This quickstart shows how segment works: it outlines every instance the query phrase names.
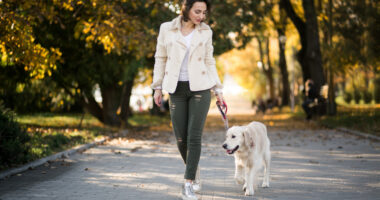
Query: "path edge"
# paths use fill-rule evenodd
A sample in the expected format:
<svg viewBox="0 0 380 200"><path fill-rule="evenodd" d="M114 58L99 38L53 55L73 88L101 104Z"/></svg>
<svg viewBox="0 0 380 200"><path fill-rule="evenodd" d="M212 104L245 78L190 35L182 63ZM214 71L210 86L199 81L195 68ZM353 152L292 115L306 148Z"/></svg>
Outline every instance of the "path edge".
<svg viewBox="0 0 380 200"><path fill-rule="evenodd" d="M380 141L380 137L376 136L366 133L350 129L342 127L337 127L339 128L334 128L338 131L351 134L363 137L368 139L372 139L375 140Z"/></svg>

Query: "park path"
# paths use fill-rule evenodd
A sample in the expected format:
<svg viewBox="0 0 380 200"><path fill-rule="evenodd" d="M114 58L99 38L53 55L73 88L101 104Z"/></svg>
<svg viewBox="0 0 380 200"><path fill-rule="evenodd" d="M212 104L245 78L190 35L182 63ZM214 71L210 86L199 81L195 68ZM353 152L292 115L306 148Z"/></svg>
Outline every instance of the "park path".
<svg viewBox="0 0 380 200"><path fill-rule="evenodd" d="M223 131L208 132L204 133L201 161L200 161L203 190L199 196L202 200L253 199L287 199L291 200L302 199L380 199L380 143L358 138L355 136L331 130L303 130L281 131L269 129L269 137L271 141L272 161L270 188L266 189L260 187L256 188L254 197L245 197L240 186L236 185L233 179L234 174L234 156L227 156L221 146L224 139ZM170 132L152 132L152 138L148 140L138 140L118 138L65 159L50 163L0 181L0 200L43 200L47 199L66 200L96 200L113 199L118 200L131 199L148 200L155 199L164 200L179 199L180 186L182 182L184 167L176 148L174 137ZM261 176L258 183L261 185Z"/></svg>

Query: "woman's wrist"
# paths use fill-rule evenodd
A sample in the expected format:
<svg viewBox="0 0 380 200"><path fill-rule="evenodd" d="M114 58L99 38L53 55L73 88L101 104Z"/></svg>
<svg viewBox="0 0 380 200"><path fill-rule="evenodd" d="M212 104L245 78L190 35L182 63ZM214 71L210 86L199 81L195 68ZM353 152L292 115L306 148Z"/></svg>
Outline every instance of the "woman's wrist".
<svg viewBox="0 0 380 200"><path fill-rule="evenodd" d="M223 93L221 92L215 92L215 96L223 96Z"/></svg>
<svg viewBox="0 0 380 200"><path fill-rule="evenodd" d="M222 93L222 89L214 87L213 90L215 95L223 94Z"/></svg>

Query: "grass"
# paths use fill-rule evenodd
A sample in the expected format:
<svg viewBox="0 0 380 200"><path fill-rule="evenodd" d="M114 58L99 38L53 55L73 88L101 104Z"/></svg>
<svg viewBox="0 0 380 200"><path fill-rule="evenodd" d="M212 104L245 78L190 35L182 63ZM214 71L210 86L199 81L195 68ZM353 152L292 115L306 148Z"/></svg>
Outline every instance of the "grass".
<svg viewBox="0 0 380 200"><path fill-rule="evenodd" d="M334 128L341 127L345 127L351 129L360 131L366 133L372 134L380 137L380 106L349 106L351 107L344 106L340 106L337 108L339 113L335 116L324 116L318 121L323 125Z"/></svg>
<svg viewBox="0 0 380 200"><path fill-rule="evenodd" d="M154 116L147 113L142 113L140 114L136 114L132 116L132 117L128 119L128 123L132 126L136 127L140 127L153 128L153 130L167 130L168 126L169 128L170 121L170 117L169 113L164 114L160 116Z"/></svg>
<svg viewBox="0 0 380 200"><path fill-rule="evenodd" d="M90 115L72 114L65 114L39 113L41 114L21 115L16 116L16 120L27 132L31 139L27 144L30 148L26 156L29 162L44 157L48 156L61 151L66 150L78 145L88 143L95 140L96 138L107 134L113 130L104 126L98 121ZM4 166L0 166L0 169L4 169ZM84 121L81 122L82 116Z"/></svg>

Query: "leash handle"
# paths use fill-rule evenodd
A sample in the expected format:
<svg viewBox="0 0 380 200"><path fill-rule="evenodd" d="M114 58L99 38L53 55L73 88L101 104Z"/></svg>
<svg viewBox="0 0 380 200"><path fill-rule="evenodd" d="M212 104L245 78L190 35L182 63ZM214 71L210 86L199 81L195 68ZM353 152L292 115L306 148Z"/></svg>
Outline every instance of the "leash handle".
<svg viewBox="0 0 380 200"><path fill-rule="evenodd" d="M216 104L224 119L225 119L227 114L228 108L226 103L224 102L226 101L220 102L221 101L216 101Z"/></svg>
<svg viewBox="0 0 380 200"><path fill-rule="evenodd" d="M227 106L225 102L223 100L222 104L220 101L217 101L216 104L224 120L225 119L226 119L227 110Z"/></svg>
<svg viewBox="0 0 380 200"><path fill-rule="evenodd" d="M216 101L216 104L222 116L223 121L224 121L225 128L227 131L228 127L228 123L227 114L228 108L226 103L224 102L226 101L220 102L221 101Z"/></svg>

